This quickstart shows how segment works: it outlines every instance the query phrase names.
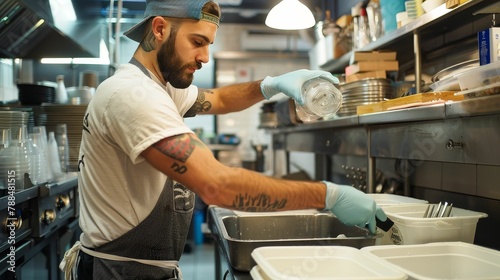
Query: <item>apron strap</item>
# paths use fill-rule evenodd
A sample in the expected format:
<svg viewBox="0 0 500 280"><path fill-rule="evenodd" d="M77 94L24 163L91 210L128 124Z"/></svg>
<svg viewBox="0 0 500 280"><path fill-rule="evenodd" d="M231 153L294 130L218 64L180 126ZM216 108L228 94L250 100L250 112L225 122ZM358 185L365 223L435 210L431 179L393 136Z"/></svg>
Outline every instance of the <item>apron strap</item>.
<svg viewBox="0 0 500 280"><path fill-rule="evenodd" d="M115 261L129 261L165 268L171 269L175 271L177 279L183 279L181 270L178 265L178 261L160 260L151 260L130 258L126 257L109 254L95 251L87 248L81 245L80 241L77 241L70 250L65 253L64 257L59 266L59 267L65 274L65 279L68 280L72 279L76 279L77 268L76 270L78 261L77 260L80 250L87 254L98 258Z"/></svg>

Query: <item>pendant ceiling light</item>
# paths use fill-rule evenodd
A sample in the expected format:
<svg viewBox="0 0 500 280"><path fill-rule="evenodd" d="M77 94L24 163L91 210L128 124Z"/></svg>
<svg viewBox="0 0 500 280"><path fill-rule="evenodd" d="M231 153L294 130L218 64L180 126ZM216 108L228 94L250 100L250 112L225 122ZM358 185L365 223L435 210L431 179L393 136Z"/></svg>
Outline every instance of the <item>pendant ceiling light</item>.
<svg viewBox="0 0 500 280"><path fill-rule="evenodd" d="M313 15L310 9L298 0L283 0L272 8L268 14L265 21L266 25L272 28L286 30L295 30L306 29L311 27L315 25L315 20Z"/></svg>

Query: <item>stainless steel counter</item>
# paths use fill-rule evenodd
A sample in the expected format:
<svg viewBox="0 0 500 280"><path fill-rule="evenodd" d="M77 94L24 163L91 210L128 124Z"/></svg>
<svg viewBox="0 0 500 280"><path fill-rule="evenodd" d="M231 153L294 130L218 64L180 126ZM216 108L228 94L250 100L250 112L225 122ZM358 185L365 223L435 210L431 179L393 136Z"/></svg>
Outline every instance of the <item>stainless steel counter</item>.
<svg viewBox="0 0 500 280"><path fill-rule="evenodd" d="M457 102L452 102L390 111L368 114L357 116L351 116L320 121L313 123L301 124L296 126L277 129L271 131L276 134L305 131L314 130L319 130L327 128L342 128L347 127L380 124L410 122L436 120L459 118L464 118L483 115L493 115L500 114L500 95L489 96L465 100Z"/></svg>
<svg viewBox="0 0 500 280"><path fill-rule="evenodd" d="M458 207L486 213L490 216L479 223L476 238L478 244L496 249L500 248L500 242L491 234L500 216L500 194L497 189L500 178L500 152L498 145L500 140L500 94L454 102L334 119L273 130L273 149L276 159L283 159L274 161L275 170L285 170L284 175L291 170L290 153L298 152L314 154L314 180L328 180L353 186L369 193L383 190L397 190L400 194L416 197L430 201L453 200ZM387 183L377 181L377 174L384 174ZM275 176L283 176L274 172Z"/></svg>

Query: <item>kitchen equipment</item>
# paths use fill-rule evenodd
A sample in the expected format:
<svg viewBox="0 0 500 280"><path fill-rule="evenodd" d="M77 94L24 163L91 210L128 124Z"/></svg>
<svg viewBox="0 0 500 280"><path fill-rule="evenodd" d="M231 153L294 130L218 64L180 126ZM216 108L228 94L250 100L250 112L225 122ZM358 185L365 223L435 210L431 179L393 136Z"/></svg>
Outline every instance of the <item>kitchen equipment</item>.
<svg viewBox="0 0 500 280"><path fill-rule="evenodd" d="M470 68L456 75L456 77L460 86L460 90L463 91L469 90L489 85L500 82L500 61L496 61L489 64L478 66L479 67Z"/></svg>
<svg viewBox="0 0 500 280"><path fill-rule="evenodd" d="M56 91L55 87L51 86L36 84L17 84L18 90L19 90L18 97L19 100L22 105L39 105L43 103L54 103L56 100Z"/></svg>
<svg viewBox="0 0 500 280"><path fill-rule="evenodd" d="M395 224L388 233L392 243L397 245L420 244L431 242L440 242L459 241L473 243L478 219L487 217L487 214L453 207L449 217L437 217L423 218L424 214L429 206L426 204L415 204L411 205L400 205L388 206L383 209L386 214ZM439 204L429 204L436 209Z"/></svg>
<svg viewBox="0 0 500 280"><path fill-rule="evenodd" d="M255 261L249 256L255 248L273 246L295 246L340 245L358 248L374 245L377 235L371 235L367 229L342 224L331 212L325 212L312 209L308 212L302 211L261 212L257 213L238 212L218 207L210 207L208 218L208 224L212 233L227 253L231 266L237 270L248 271L255 265Z"/></svg>
<svg viewBox="0 0 500 280"><path fill-rule="evenodd" d="M431 79L434 82L445 79L446 78L450 76L452 76L472 68L478 67L479 65L479 60L477 59L473 59L471 60L463 61L450 66L443 69L436 73Z"/></svg>
<svg viewBox="0 0 500 280"><path fill-rule="evenodd" d="M292 126L296 125L301 122L297 115L295 107L295 103L293 99L292 98L288 98L277 102L274 107L274 110L276 114L277 122L279 126Z"/></svg>
<svg viewBox="0 0 500 280"><path fill-rule="evenodd" d="M64 104L68 103L69 100L64 81L64 75L58 75L56 78L57 83L56 92L56 103L60 104Z"/></svg>
<svg viewBox="0 0 500 280"><path fill-rule="evenodd" d="M255 170L259 172L263 172L265 168L265 157L264 153L267 148L267 145L263 144L256 144L252 143L252 147L254 150L256 154L255 167L256 167Z"/></svg>
<svg viewBox="0 0 500 280"><path fill-rule="evenodd" d="M53 182L39 186L38 196L37 197L34 204L34 213L32 216L32 235L36 237L41 237L51 233L55 229L65 224L70 219L78 216L78 197L77 174L75 171L70 173L66 173Z"/></svg>
<svg viewBox="0 0 500 280"><path fill-rule="evenodd" d="M260 121L259 128L273 128L277 126L278 125L278 121L277 114L274 110L274 109L276 102L267 102L262 105L260 114L259 115Z"/></svg>
<svg viewBox="0 0 500 280"><path fill-rule="evenodd" d="M250 272L254 274L258 271L263 279L279 280L298 279L310 280L321 279L362 279L366 280L377 279L382 279L386 280L395 279L407 279L406 274L397 267L371 254L359 250L355 248L343 246L277 246L275 247L265 247L257 248L250 254L257 264L258 268Z"/></svg>
<svg viewBox="0 0 500 280"><path fill-rule="evenodd" d="M87 87L92 89L95 91L99 83L98 74L98 72L90 70L88 70L80 72L79 77L79 88Z"/></svg>
<svg viewBox="0 0 500 280"><path fill-rule="evenodd" d="M384 209L384 207L405 204L403 205L414 204L427 204L428 202L429 201L414 198L412 197L405 196L393 194L379 193L381 194L375 193L368 193L367 195L374 199L376 203Z"/></svg>
<svg viewBox="0 0 500 280"><path fill-rule="evenodd" d="M374 199L378 206L379 206L383 209L390 206L399 205L428 204L428 201L400 195L384 193L368 193L367 195ZM384 235L380 238L377 238L376 245L391 245L393 244L390 238L390 231L394 224L394 222L388 217L387 222L380 222L377 218L377 233Z"/></svg>
<svg viewBox="0 0 500 280"><path fill-rule="evenodd" d="M88 104L93 96L93 94L94 90L86 86L82 86L84 87L68 87L67 90L69 102L73 105Z"/></svg>
<svg viewBox="0 0 500 280"><path fill-rule="evenodd" d="M458 279L465 280L488 279L500 279L500 251L495 250L472 244L461 242L437 242L428 244L373 246L362 248L361 251L369 253L379 258L383 259L396 266L403 272L409 276L409 280L423 279L430 280L439 280Z"/></svg>
<svg viewBox="0 0 500 280"><path fill-rule="evenodd" d="M341 117L345 116L356 115L358 106L376 103L384 100L393 98L393 89L390 80L386 79L372 78L369 78L340 85L340 90L343 96L343 102L342 106L336 114Z"/></svg>
<svg viewBox="0 0 500 280"><path fill-rule="evenodd" d="M456 76L461 73L475 68L479 66L479 61L476 59L473 60L470 60L461 62L451 66L445 68L436 73L430 80L434 83L430 85L430 86L433 91L460 91L460 86L458 80Z"/></svg>
<svg viewBox="0 0 500 280"><path fill-rule="evenodd" d="M442 203L443 202L439 202L437 206L435 208L434 205L429 205L424 213L423 218L436 218L436 217L440 218L444 217L448 217L451 215L451 211L453 206L453 204L446 202Z"/></svg>

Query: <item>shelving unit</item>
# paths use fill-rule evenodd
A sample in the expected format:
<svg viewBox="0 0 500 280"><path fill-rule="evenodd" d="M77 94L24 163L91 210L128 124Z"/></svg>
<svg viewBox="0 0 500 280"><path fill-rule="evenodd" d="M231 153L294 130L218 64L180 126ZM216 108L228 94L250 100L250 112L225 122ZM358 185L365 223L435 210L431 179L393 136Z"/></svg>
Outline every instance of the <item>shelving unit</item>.
<svg viewBox="0 0 500 280"><path fill-rule="evenodd" d="M422 42L435 40L436 38L444 36L448 32L459 29L459 27L476 22L482 19L491 17L491 14L500 13L500 3L495 0L471 0L453 9L446 9L443 5L423 15L404 26L388 33L376 41L372 42L359 50L364 51L390 49L398 52L398 59L401 64L413 62L415 75L420 80L421 78L421 65L423 60L422 47ZM343 73L345 68L348 64L353 51L351 51L336 59L328 61L320 66L320 69L334 73ZM467 29L460 32L466 32L472 36L477 32L488 27L478 24L473 27L473 30ZM417 87L417 92L420 92L420 83L416 83ZM491 21L485 20L486 24ZM444 38L445 43L448 38Z"/></svg>

